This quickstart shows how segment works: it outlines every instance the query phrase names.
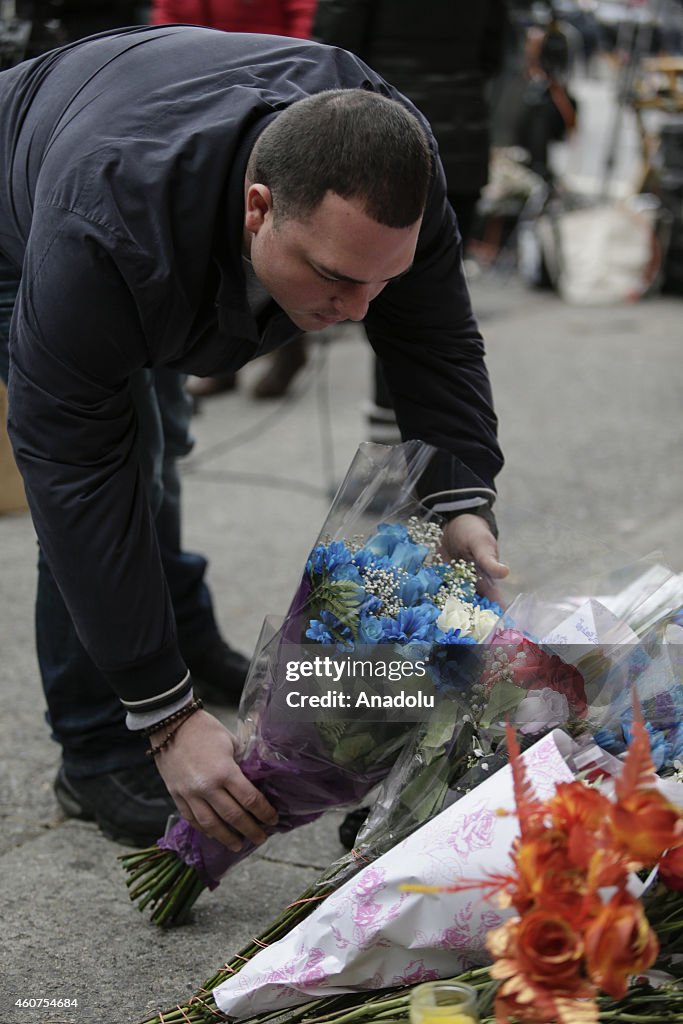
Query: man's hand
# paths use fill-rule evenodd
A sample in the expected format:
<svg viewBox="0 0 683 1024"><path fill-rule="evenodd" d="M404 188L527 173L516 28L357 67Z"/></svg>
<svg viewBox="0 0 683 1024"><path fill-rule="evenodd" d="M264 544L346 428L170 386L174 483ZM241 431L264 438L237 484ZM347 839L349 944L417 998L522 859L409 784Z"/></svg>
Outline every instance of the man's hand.
<svg viewBox="0 0 683 1024"><path fill-rule="evenodd" d="M481 577L478 587L479 593L502 604L502 596L496 584L497 580L504 579L509 573L509 567L499 561L497 541L493 535L486 520L474 514L464 513L449 521L443 532L442 544L443 554L448 558L460 558L473 561L476 565Z"/></svg>
<svg viewBox="0 0 683 1024"><path fill-rule="evenodd" d="M235 852L242 848L244 836L257 846L268 838L260 824L276 825L278 813L242 773L234 759L235 741L231 733L216 719L207 712L200 710L187 719L167 746L157 755L156 764L169 791L183 816L189 823ZM151 736L151 743L156 747L173 725L156 731Z"/></svg>

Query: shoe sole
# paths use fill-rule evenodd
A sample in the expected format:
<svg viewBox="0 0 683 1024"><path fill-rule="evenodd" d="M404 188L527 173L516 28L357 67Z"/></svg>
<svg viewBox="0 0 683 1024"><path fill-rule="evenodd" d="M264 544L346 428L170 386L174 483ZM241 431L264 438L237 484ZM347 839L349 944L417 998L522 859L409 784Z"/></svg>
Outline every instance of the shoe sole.
<svg viewBox="0 0 683 1024"><path fill-rule="evenodd" d="M149 836L137 836L115 830L110 826L97 820L98 828L107 838L119 844L140 849L154 846L161 837L157 835L153 837Z"/></svg>

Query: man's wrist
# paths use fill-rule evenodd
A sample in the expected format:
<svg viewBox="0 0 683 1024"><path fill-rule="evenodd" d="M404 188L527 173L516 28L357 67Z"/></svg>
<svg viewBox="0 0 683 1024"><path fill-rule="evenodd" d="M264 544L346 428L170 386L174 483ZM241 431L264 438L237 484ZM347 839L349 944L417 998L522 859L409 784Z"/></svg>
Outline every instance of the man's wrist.
<svg viewBox="0 0 683 1024"><path fill-rule="evenodd" d="M197 697L177 711L168 716L159 723L144 731L146 736L150 739L150 746L146 752L147 756L155 758L163 752L174 739L177 733L187 720L203 707L203 701Z"/></svg>
<svg viewBox="0 0 683 1024"><path fill-rule="evenodd" d="M452 513L451 519L464 514L472 514L484 519L487 523L495 539L498 539L498 530L496 518L492 508L487 504L477 506Z"/></svg>

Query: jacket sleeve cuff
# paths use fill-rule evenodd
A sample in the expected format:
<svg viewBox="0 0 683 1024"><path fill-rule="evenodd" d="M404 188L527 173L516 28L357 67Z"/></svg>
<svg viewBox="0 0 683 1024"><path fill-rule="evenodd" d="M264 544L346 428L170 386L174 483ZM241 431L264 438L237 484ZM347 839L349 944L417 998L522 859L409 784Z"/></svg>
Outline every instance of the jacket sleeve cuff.
<svg viewBox="0 0 683 1024"><path fill-rule="evenodd" d="M455 490L445 490L436 495L428 495L422 499L422 504L446 520L451 520L467 512L471 515L477 515L488 523L488 527L498 541L498 525L494 511L490 505L493 499L488 497L490 493L485 490L479 495L473 495L467 498Z"/></svg>
<svg viewBox="0 0 683 1024"><path fill-rule="evenodd" d="M433 499L448 501L454 500L476 504L472 499L480 498L490 504L495 501L496 495L493 485L463 462L459 457L444 449L432 446L432 454L427 465L421 473L416 486L421 500L424 504ZM444 496L450 491L454 497Z"/></svg>
<svg viewBox="0 0 683 1024"><path fill-rule="evenodd" d="M149 698L133 700L121 698L122 703L127 712L134 714L146 714L162 710L161 718L170 713L169 706L177 704L191 692L192 686L190 674L187 670L181 680L161 693Z"/></svg>
<svg viewBox="0 0 683 1024"><path fill-rule="evenodd" d="M125 709L135 714L151 712L176 703L190 692L192 685L189 672L174 642L161 650L146 658L120 667L112 668L100 666L100 670L121 701Z"/></svg>
<svg viewBox="0 0 683 1024"><path fill-rule="evenodd" d="M494 537L498 539L498 529L496 519L491 506L495 494L491 497L492 493L487 488L476 494L476 489L472 489L472 494L467 496L461 491L446 491L431 495L424 496L421 500L424 505L445 519L450 520L465 513L477 515L486 521Z"/></svg>
<svg viewBox="0 0 683 1024"><path fill-rule="evenodd" d="M475 514L485 519L496 538L498 534L495 517L492 511L492 506L496 499L496 493L492 486L488 486L482 479L456 456L445 450L437 447L428 465L419 478L417 489L421 503L444 519L448 520L465 513Z"/></svg>

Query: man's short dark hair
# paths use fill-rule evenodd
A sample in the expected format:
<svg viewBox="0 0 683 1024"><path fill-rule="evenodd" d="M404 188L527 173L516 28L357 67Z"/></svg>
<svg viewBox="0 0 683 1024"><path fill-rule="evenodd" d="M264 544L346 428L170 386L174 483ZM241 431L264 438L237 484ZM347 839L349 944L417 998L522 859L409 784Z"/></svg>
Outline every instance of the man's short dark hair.
<svg viewBox="0 0 683 1024"><path fill-rule="evenodd" d="M382 95L361 89L325 91L292 104L276 117L259 136L251 155L247 172L249 182L268 185L273 198L273 213L276 218L304 217L315 211L329 190L345 199L361 199L368 216L384 226L402 228L412 225L421 217L425 206L431 171L431 157L426 134L418 119L399 103Z"/></svg>

